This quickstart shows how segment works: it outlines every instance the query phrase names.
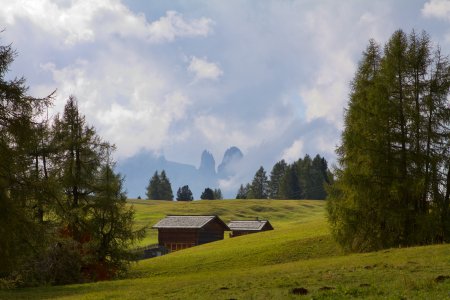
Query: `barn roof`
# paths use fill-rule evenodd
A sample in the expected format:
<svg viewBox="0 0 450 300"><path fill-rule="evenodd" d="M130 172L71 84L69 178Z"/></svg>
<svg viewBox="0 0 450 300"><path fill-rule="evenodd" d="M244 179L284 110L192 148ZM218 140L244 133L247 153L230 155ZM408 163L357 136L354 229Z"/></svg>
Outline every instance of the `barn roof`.
<svg viewBox="0 0 450 300"><path fill-rule="evenodd" d="M230 221L228 225L229 229L233 231L240 231L238 230L245 231L257 231L261 230L267 223L269 225L272 230L273 228L271 225L268 220L238 220L234 221Z"/></svg>
<svg viewBox="0 0 450 300"><path fill-rule="evenodd" d="M218 216L212 215L208 216L182 215L183 216L177 215L170 215L162 219L152 227L155 228L201 228L210 222L215 219L228 230L227 226Z"/></svg>

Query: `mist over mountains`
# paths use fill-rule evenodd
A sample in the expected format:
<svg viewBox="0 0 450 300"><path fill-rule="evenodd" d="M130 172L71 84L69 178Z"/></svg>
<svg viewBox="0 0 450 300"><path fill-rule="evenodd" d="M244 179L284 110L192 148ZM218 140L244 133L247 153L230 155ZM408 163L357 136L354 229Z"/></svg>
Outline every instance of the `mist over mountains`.
<svg viewBox="0 0 450 300"><path fill-rule="evenodd" d="M125 176L125 187L129 198L136 198L139 196L145 200L146 188L152 175L157 171L165 171L171 183L173 192L176 198L176 192L180 186L188 185L193 193L195 199L199 199L201 194L206 187L215 188L221 188L225 198L233 198L238 187L224 188L220 186L220 180L226 180L235 175L238 170L239 164L244 156L239 148L233 146L226 150L221 161L216 170L216 162L213 155L205 149L201 154L201 159L199 167L192 165L175 162L167 160L164 156L156 156L149 152L142 152L132 157L118 162L117 169L121 174Z"/></svg>

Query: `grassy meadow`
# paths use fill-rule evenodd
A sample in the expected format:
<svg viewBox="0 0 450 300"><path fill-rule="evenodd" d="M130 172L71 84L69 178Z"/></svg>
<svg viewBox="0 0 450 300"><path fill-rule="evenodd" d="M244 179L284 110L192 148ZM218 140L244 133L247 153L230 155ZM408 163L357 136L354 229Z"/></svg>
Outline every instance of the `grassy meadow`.
<svg viewBox="0 0 450 300"><path fill-rule="evenodd" d="M137 225L152 225L167 214L217 214L226 222L232 219L269 219L276 230L234 238L226 238L220 241L176 252L165 256L141 261L133 265L128 277L120 280L74 285L23 289L0 292L0 299L303 299L347 299L352 298L375 299L450 299L450 245L439 245L386 250L372 253L356 254L344 254L330 237L325 216L325 201L245 200L201 201L179 203L160 201L130 200L136 209ZM156 231L150 229L142 245L156 243Z"/></svg>

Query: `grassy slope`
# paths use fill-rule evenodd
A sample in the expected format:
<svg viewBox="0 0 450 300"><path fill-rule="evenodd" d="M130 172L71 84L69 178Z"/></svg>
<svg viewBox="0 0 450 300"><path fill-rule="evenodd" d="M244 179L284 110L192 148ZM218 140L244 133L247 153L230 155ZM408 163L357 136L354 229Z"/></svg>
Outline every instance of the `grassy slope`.
<svg viewBox="0 0 450 300"><path fill-rule="evenodd" d="M160 299L268 299L301 298L291 293L292 289L302 287L308 290L307 298L335 299L340 298L380 298L399 299L404 298L445 299L450 296L450 279L436 280L440 275L450 276L450 245L442 245L401 249L392 249L374 253L344 255L330 238L324 217L323 202L317 201L206 201L190 203L161 203L135 202L140 222L154 222L165 214L219 214L225 221L257 215L262 218L269 218L276 230L221 241L184 250L165 256L140 262L133 268L129 279L80 285L31 289L0 293L0 298L121 299L125 298Z"/></svg>
<svg viewBox="0 0 450 300"><path fill-rule="evenodd" d="M243 200L209 201L181 202L138 200L130 200L136 211L136 220L137 226L151 226L166 215L180 215L184 214L205 215L218 215L226 223L233 219L251 219L257 217L261 219L268 219L277 229L291 227L293 223L305 222L318 217L321 219L323 215L323 201L288 201L252 200L253 201ZM143 245L151 244L157 242L157 231L149 229L147 236L141 243Z"/></svg>

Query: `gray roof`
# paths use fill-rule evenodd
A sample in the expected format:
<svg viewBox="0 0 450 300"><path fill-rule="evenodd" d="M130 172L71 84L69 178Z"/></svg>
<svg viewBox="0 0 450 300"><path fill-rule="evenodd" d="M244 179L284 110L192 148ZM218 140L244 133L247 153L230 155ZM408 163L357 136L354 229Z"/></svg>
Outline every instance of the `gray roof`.
<svg viewBox="0 0 450 300"><path fill-rule="evenodd" d="M218 218L220 222L224 223L216 216L194 216L167 216L154 225L153 228L201 228L215 218ZM222 225L226 226L225 224Z"/></svg>
<svg viewBox="0 0 450 300"><path fill-rule="evenodd" d="M270 226L271 229L272 227L270 224L267 220L240 220L238 221L231 221L228 225L229 229L233 231L245 230L246 231L258 231L262 229L268 222Z"/></svg>

